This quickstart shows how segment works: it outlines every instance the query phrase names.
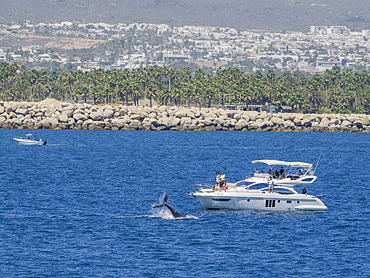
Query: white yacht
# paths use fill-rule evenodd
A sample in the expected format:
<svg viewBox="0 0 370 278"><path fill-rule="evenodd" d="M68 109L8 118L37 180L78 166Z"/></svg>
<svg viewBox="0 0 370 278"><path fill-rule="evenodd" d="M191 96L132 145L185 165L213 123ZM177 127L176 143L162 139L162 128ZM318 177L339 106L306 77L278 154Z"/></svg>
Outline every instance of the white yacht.
<svg viewBox="0 0 370 278"><path fill-rule="evenodd" d="M328 209L317 196L298 193L294 188L295 185L304 185L313 183L317 178L310 169L312 169L312 165L307 163L295 162L290 162L266 160L260 160L258 161L253 161L253 164L260 163L264 163L271 166L276 165L284 165L290 167L287 173L278 176L266 173L257 173L252 177L246 179L235 183L227 183L227 189L219 190L200 185L195 192L189 194L195 197L202 205L208 209L212 209L216 210L223 209L239 209L252 210L275 211L324 211ZM274 184L272 192L269 192L268 185L268 178L271 176ZM295 173L290 173L291 168L298 168L302 168L305 172L301 171L299 175ZM275 164L278 163L284 162L286 164Z"/></svg>
<svg viewBox="0 0 370 278"><path fill-rule="evenodd" d="M26 134L26 138L16 137L12 139L16 140L19 144L24 145L46 145L47 141L42 139L36 140L34 139L32 134Z"/></svg>

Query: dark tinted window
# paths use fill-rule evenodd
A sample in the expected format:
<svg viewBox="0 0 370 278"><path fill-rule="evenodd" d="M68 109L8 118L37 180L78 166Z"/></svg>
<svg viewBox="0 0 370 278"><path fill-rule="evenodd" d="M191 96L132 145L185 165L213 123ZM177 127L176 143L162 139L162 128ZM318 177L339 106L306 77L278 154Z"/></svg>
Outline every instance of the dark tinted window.
<svg viewBox="0 0 370 278"><path fill-rule="evenodd" d="M251 186L250 185L249 189L259 189L267 187L267 184L255 184Z"/></svg>
<svg viewBox="0 0 370 278"><path fill-rule="evenodd" d="M288 189L284 188L276 188L275 186L274 191L275 193L284 194L294 194L293 192Z"/></svg>

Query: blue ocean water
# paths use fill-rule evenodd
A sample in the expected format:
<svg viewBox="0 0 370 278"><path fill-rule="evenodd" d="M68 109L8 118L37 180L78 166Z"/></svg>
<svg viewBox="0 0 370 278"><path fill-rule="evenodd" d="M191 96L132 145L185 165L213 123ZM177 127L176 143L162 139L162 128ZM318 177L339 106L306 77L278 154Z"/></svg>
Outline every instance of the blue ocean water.
<svg viewBox="0 0 370 278"><path fill-rule="evenodd" d="M176 132L35 130L34 137L48 140L47 146L20 146L11 138L25 135L25 130L3 130L0 135L0 277L272 277L323 277L370 277L369 225L370 134L350 133L223 132ZM189 194L197 183L214 183L215 171L224 171L228 182L242 180L251 170L251 161L257 159L275 159L316 163L321 152L322 154L316 173L319 179L307 188L310 195L324 194L322 200L328 208L327 212L276 213L243 211L208 211ZM182 220L173 220L165 209L151 209L152 205L160 202L164 195L168 194L170 204L187 217Z"/></svg>

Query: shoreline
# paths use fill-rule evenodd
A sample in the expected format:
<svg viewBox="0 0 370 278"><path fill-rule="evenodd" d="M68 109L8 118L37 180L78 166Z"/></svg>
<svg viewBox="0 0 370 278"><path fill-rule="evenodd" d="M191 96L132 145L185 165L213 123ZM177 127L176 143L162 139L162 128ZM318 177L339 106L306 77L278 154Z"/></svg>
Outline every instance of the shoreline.
<svg viewBox="0 0 370 278"><path fill-rule="evenodd" d="M47 99L40 102L0 102L0 128L13 129L51 129L92 130L170 130L193 131L280 131L303 132L370 132L370 116L361 114L328 114L270 113L264 112L232 110L217 108L208 108L173 106L131 106L107 104L108 105L74 104L62 102L52 99Z"/></svg>

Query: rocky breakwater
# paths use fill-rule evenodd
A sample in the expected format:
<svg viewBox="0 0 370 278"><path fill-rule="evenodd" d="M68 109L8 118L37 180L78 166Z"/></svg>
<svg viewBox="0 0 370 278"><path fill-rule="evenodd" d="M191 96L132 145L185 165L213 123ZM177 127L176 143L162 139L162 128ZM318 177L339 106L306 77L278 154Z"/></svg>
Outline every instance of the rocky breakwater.
<svg viewBox="0 0 370 278"><path fill-rule="evenodd" d="M23 102L0 102L0 128L37 129L95 129L118 130L202 130L210 131L235 130L245 131L249 130L264 131L297 131L338 132L370 132L370 127L369 115L316 114L281 113L273 114L263 112L245 111L210 108L163 106L146 107L134 106L109 105L72 104L49 100L37 103Z"/></svg>

